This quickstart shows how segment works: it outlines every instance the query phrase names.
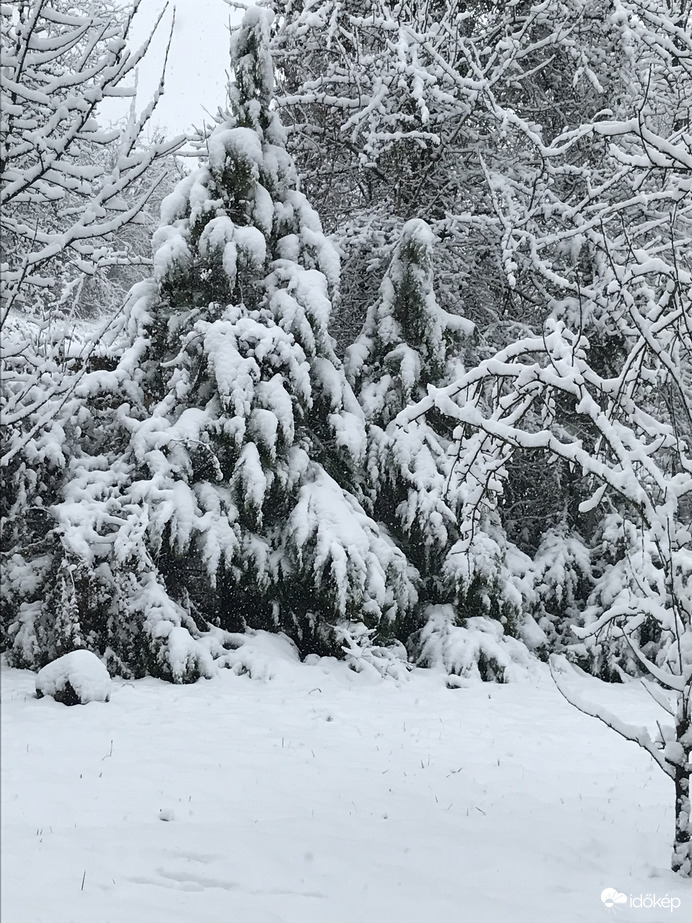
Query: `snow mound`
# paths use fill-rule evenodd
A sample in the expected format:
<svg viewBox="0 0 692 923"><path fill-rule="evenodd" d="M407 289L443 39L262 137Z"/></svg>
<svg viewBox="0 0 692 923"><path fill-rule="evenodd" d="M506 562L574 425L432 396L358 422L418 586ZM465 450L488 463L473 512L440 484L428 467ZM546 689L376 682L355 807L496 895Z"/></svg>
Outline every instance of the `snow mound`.
<svg viewBox="0 0 692 923"><path fill-rule="evenodd" d="M38 698L49 696L66 705L84 704L95 701L106 702L110 700L111 680L107 669L95 654L85 650L77 650L60 657L40 670L36 678L36 693Z"/></svg>

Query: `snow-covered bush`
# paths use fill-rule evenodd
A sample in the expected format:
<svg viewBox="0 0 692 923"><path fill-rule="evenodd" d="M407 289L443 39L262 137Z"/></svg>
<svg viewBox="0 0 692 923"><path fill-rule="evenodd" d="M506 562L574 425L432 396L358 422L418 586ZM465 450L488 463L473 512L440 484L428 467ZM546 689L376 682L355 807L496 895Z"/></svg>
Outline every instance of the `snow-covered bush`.
<svg viewBox="0 0 692 923"><path fill-rule="evenodd" d="M246 629L243 633L231 634L227 633L223 635L226 651L217 661L218 667L229 670L237 676L245 676L254 681L267 682L279 677L300 662L300 654L294 642L281 632L268 632L261 630Z"/></svg>
<svg viewBox="0 0 692 923"><path fill-rule="evenodd" d="M72 312L85 278L129 259L121 234L142 215L156 182L150 170L183 140L142 144L142 136L162 88L162 80L151 103L139 114L133 106L126 124L106 130L98 122L98 106L107 96L134 96L137 90L131 81L152 39L152 32L138 49L128 48L134 9L110 0L91 0L78 6L65 0L29 0L0 6L0 198L3 244L0 271L0 514L4 578L0 592L0 625L3 643L18 664L38 667L87 640L92 620L107 619L97 597L104 582L91 574L90 566L65 545L56 506L87 455L87 467L98 456L105 471L112 465L120 439L111 412L129 394L126 374L109 385L97 384L93 369L114 366L107 352L123 321L111 318L77 337ZM86 397L100 394L88 408Z"/></svg>
<svg viewBox="0 0 692 923"><path fill-rule="evenodd" d="M107 669L95 654L86 650L75 650L49 663L38 672L35 683L37 698L49 696L66 705L86 704L90 702L108 702L110 698L111 680Z"/></svg>
<svg viewBox="0 0 692 923"><path fill-rule="evenodd" d="M522 639L531 650L540 651L545 647L546 639L530 613L533 594L530 559L507 541L497 516L488 512L470 534L460 537L451 548L444 563L444 574L453 592L453 599L458 621L476 618L485 618L498 622L507 635Z"/></svg>
<svg viewBox="0 0 692 923"><path fill-rule="evenodd" d="M145 540L147 511L126 493L134 472L127 455L127 431L114 420L115 409L128 389L127 362L114 373L91 373L83 377L67 405L71 424L63 432L63 453L50 471L51 501L38 507L31 533L25 528L4 563L3 624L10 662L35 669L76 647L96 650L112 671L127 676L140 676L149 673L178 681L211 674L211 658L206 647L192 642L191 634L200 635L192 617L169 596ZM16 519L13 509L3 525L11 528Z"/></svg>
<svg viewBox="0 0 692 923"><path fill-rule="evenodd" d="M390 677L399 681L406 679L412 666L409 662L406 647L400 642L394 639L385 645L378 644L372 638L377 632L373 629L368 629L364 623L356 622L338 624L335 630L337 638L341 643L346 662L353 671L360 673L368 673L386 678Z"/></svg>
<svg viewBox="0 0 692 923"><path fill-rule="evenodd" d="M454 607L447 605L429 607L426 613L427 619L422 629L410 638L409 647L412 658L418 666L445 670L448 675L448 685L452 688L463 684L464 680L476 679L502 683L520 680L531 666L533 658L523 643L505 634L503 627L498 621L480 616L467 618L460 625Z"/></svg>

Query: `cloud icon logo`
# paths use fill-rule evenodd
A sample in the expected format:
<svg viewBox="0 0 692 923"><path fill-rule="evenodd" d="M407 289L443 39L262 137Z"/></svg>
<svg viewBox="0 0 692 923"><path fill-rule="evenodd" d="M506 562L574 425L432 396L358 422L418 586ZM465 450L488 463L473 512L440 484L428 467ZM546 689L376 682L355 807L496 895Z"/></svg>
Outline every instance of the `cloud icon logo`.
<svg viewBox="0 0 692 923"><path fill-rule="evenodd" d="M601 894L601 900L608 909L612 908L617 904L622 904L627 903L627 896L623 893L619 892L612 888L605 888Z"/></svg>

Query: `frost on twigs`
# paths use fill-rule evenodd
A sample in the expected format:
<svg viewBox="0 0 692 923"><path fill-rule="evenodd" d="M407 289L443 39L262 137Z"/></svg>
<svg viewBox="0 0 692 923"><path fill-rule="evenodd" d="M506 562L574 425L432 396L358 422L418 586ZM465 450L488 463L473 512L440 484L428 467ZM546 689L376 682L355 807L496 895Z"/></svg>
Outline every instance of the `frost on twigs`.
<svg viewBox="0 0 692 923"><path fill-rule="evenodd" d="M37 675L35 684L37 697L49 696L66 705L86 704L92 702L109 702L111 688L111 680L108 671L100 659L88 650L76 650L60 657L41 669Z"/></svg>

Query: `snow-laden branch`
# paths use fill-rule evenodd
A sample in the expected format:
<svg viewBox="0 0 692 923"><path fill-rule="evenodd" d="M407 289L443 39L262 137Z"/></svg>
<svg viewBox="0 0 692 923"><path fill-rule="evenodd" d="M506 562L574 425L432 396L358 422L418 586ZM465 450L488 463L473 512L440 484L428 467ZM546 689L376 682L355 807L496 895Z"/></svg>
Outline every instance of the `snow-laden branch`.
<svg viewBox="0 0 692 923"><path fill-rule="evenodd" d="M584 714L596 718L625 739L636 744L646 751L663 771L670 777L674 778L675 771L673 762L667 759L662 750L658 748L645 727L632 725L624 722L603 706L587 702L572 688L569 688L565 679L568 673L573 671L571 667L563 657L552 655L550 659L550 667L551 675L558 690L568 703Z"/></svg>
<svg viewBox="0 0 692 923"><path fill-rule="evenodd" d="M165 8L142 44L132 51L128 46L130 27L139 2L126 12L104 0L89 14L76 15L73 10L36 1L3 11L1 16L3 63L0 84L2 103L2 144L0 148L0 201L5 254L0 295L3 322L14 305L30 305L33 291L45 289L57 263L73 263L78 272L93 272L95 267L123 258L113 251L113 234L138 218L152 190L148 190L127 202L127 192L134 189L152 164L180 147L182 138L141 147L141 137L163 89L163 72L150 104L139 115L133 107L124 130L103 130L98 123L98 106L106 96L135 96L134 75L164 20ZM115 145L115 156L108 162Z"/></svg>

